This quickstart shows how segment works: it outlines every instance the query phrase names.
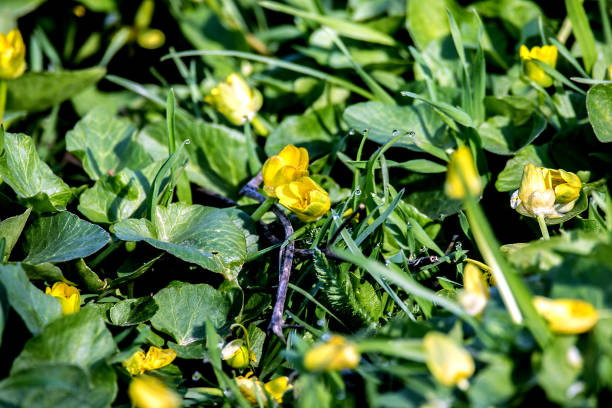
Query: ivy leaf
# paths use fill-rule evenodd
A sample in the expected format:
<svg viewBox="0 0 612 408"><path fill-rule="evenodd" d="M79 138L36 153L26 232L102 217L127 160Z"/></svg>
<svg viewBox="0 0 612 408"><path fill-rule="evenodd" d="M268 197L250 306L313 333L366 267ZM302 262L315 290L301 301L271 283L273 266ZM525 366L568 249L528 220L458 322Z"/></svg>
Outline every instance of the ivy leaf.
<svg viewBox="0 0 612 408"><path fill-rule="evenodd" d="M150 321L153 327L173 337L178 344L184 346L202 339L206 338L205 322L209 317L217 329L225 323L229 308L229 302L225 295L206 284L189 284L183 283L160 290L154 297L159 309Z"/></svg>
<svg viewBox="0 0 612 408"><path fill-rule="evenodd" d="M127 119L120 119L104 108L98 107L91 111L75 125L73 129L66 134L66 148L81 160L85 171L91 179L96 180L104 175L113 174L125 169L137 170L143 168L152 162L151 158L142 146L135 142L136 127Z"/></svg>
<svg viewBox="0 0 612 408"><path fill-rule="evenodd" d="M24 261L33 264L38 264L46 262L61 262L88 256L96 252L107 244L110 240L110 236L105 230L98 226L90 223L69 212L62 212L57 214L48 216L42 216L31 225L26 232L26 250L28 254Z"/></svg>
<svg viewBox="0 0 612 408"><path fill-rule="evenodd" d="M29 331L34 334L40 333L46 325L62 316L62 308L58 300L49 295L45 294L31 283L21 265L10 265L0 264L0 291L3 290L6 295L8 302L13 308L20 315Z"/></svg>
<svg viewBox="0 0 612 408"><path fill-rule="evenodd" d="M31 207L40 212L52 212L65 209L72 196L71 190L59 177L55 175L46 163L42 161L36 152L36 148L31 138L24 134L4 133L4 147L5 153L0 158L0 176L15 192L24 204Z"/></svg>
<svg viewBox="0 0 612 408"><path fill-rule="evenodd" d="M118 238L127 241L144 241L155 247L163 250L187 262L198 264L204 268L224 275L229 281L236 278L246 258L246 242L244 233L232 220L224 210L196 205L187 205L183 203L172 203L167 207L157 206L152 222L145 219L130 219L114 224L111 228Z"/></svg>

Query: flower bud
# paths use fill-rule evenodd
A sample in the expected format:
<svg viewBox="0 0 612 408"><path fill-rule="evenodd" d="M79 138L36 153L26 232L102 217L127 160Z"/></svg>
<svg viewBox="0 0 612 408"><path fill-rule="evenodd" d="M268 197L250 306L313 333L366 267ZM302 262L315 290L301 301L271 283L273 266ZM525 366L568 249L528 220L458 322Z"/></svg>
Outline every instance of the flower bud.
<svg viewBox="0 0 612 408"><path fill-rule="evenodd" d="M7 34L0 34L0 80L14 79L22 75L26 68L25 57L25 45L19 29L13 29Z"/></svg>
<svg viewBox="0 0 612 408"><path fill-rule="evenodd" d="M457 385L461 388L466 388L468 384L467 379L471 377L475 370L474 362L470 354L462 347L449 337L442 333L431 331L424 336L423 343L425 354L426 365L437 381L446 386L453 386Z"/></svg>
<svg viewBox="0 0 612 408"><path fill-rule="evenodd" d="M533 298L533 303L538 313L548 321L551 331L562 334L578 334L586 332L592 329L598 321L598 314L594 307L589 303L585 301L573 299L551 299L537 296Z"/></svg>
<svg viewBox="0 0 612 408"><path fill-rule="evenodd" d="M63 314L66 315L78 312L80 310L81 298L79 291L77 288L66 284L62 282L57 282L50 288L46 286L45 293L54 297L61 303Z"/></svg>
<svg viewBox="0 0 612 408"><path fill-rule="evenodd" d="M553 80L543 69L533 62L533 60L538 60L553 68L555 67L558 53L556 46L536 46L529 50L524 44L520 48L520 56L524 63L525 75L538 84L543 87L548 87L553 84Z"/></svg>
<svg viewBox="0 0 612 408"><path fill-rule="evenodd" d="M334 371L346 369L354 369L359 363L360 359L360 355L355 344L346 340L344 337L337 335L332 335L329 341L316 345L305 354L303 363L306 369L310 371Z"/></svg>
<svg viewBox="0 0 612 408"><path fill-rule="evenodd" d="M472 156L471 150L465 146L461 146L450 156L445 187L445 191L447 196L454 199L463 199L467 196L466 187L471 195L478 196L482 193L482 184Z"/></svg>
<svg viewBox="0 0 612 408"><path fill-rule="evenodd" d="M244 343L243 339L237 339L232 341L225 345L221 351L221 359L225 361L230 366L234 368L239 369L246 368L254 358L253 353L249 351L248 347Z"/></svg>
<svg viewBox="0 0 612 408"><path fill-rule="evenodd" d="M182 405L180 397L173 391L169 388L161 381L156 378L149 376L138 376L132 380L129 386L128 393L133 406L137 408L178 408Z"/></svg>
<svg viewBox="0 0 612 408"><path fill-rule="evenodd" d="M460 292L458 297L459 303L463 306L467 313L473 316L480 314L487 304L490 297L488 284L481 270L476 266L468 262L464 269L463 277L464 289Z"/></svg>
<svg viewBox="0 0 612 408"><path fill-rule="evenodd" d="M275 188L275 193L279 200L279 203L297 215L303 222L311 222L316 220L328 212L330 208L331 203L327 192L323 189L309 177L303 177L291 182Z"/></svg>
<svg viewBox="0 0 612 408"><path fill-rule="evenodd" d="M298 148L293 145L287 145L281 152L267 159L262 168L262 174L264 186L264 192L270 197L275 197L275 188L285 184L289 183L309 174L308 171L309 158L307 149L302 148Z"/></svg>
<svg viewBox="0 0 612 408"><path fill-rule="evenodd" d="M205 101L210 104L222 114L226 117L228 121L235 125L240 125L244 124L246 120L252 120L255 115L262 105L263 101L261 93L256 89L251 89L242 77L239 74L233 73L227 77L225 82L220 83L205 97Z"/></svg>

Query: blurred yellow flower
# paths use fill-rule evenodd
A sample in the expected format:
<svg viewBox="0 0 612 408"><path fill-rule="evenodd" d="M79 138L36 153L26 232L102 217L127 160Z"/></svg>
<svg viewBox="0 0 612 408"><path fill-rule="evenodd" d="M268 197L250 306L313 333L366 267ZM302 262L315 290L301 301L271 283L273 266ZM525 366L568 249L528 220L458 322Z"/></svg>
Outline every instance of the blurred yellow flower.
<svg viewBox="0 0 612 408"><path fill-rule="evenodd" d="M234 368L239 369L245 368L249 365L251 361L255 361L255 357L253 352L249 350L247 346L242 339L235 339L225 345L221 351L221 359L225 361L230 366Z"/></svg>
<svg viewBox="0 0 612 408"><path fill-rule="evenodd" d="M250 372L245 376L239 376L234 379L242 395L252 404L257 404L258 396L265 406L267 406L266 392L279 403L282 403L283 394L294 387L289 382L289 378L285 376L278 377L264 384Z"/></svg>
<svg viewBox="0 0 612 408"><path fill-rule="evenodd" d="M149 376L138 376L132 380L129 386L128 393L133 406L137 408L177 408L182 405L180 397L173 391L169 388L161 381L156 378Z"/></svg>
<svg viewBox="0 0 612 408"><path fill-rule="evenodd" d="M168 365L176 358L176 351L169 349L162 349L152 346L151 346L146 354L140 350L136 352L127 360L123 362L123 364L127 371L132 375L136 375L144 373L145 371L158 369Z"/></svg>
<svg viewBox="0 0 612 408"><path fill-rule="evenodd" d="M533 60L538 60L553 68L556 66L558 51L554 45L541 47L537 46L533 47L530 51L524 44L520 48L520 56L524 63L525 75L544 88L553 85L553 80L543 69L533 62Z"/></svg>
<svg viewBox="0 0 612 408"><path fill-rule="evenodd" d="M251 121L261 107L263 102L263 98L261 94L257 89L251 88L239 74L233 73L226 78L225 82L220 82L216 87L211 90L210 94L205 97L205 101L211 105L227 118L228 121L235 125L242 125L247 120Z"/></svg>
<svg viewBox="0 0 612 408"><path fill-rule="evenodd" d="M585 301L573 299L551 299L537 296L533 298L533 303L538 313L542 315L548 322L551 330L556 333L565 334L578 334L586 332L592 329L598 321L598 314L594 307L589 303Z"/></svg>
<svg viewBox="0 0 612 408"><path fill-rule="evenodd" d="M447 176L445 186L446 195L454 199L464 199L466 195L465 185L472 196L479 196L482 191L482 184L472 156L471 150L466 146L461 146L456 151L451 154L448 166Z"/></svg>
<svg viewBox="0 0 612 408"><path fill-rule="evenodd" d="M361 357L356 345L340 335L332 335L328 341L314 346L305 354L303 363L305 368L310 371L334 371L346 369L354 369L359 363Z"/></svg>
<svg viewBox="0 0 612 408"><path fill-rule="evenodd" d="M572 210L576 201L580 195L582 185L579 177L575 174L561 169L556 170L535 166L529 162L524 168L520 188L513 193L511 200L511 207L515 209L520 213L526 216L533 217L540 215L546 218L559 218L565 213Z"/></svg>
<svg viewBox="0 0 612 408"><path fill-rule="evenodd" d="M57 282L51 287L46 287L45 293L55 297L61 304L64 315L75 313L80 310L81 298L79 291L77 288L66 284L62 282Z"/></svg>
<svg viewBox="0 0 612 408"><path fill-rule="evenodd" d="M309 177L302 177L294 181L275 188L275 195L279 198L279 203L297 215L303 222L311 222L316 220L329 211L331 203L327 192L323 189Z"/></svg>
<svg viewBox="0 0 612 408"><path fill-rule="evenodd" d="M276 400L279 404L282 403L284 393L294 387L289 383L289 378L285 376L281 376L274 379L266 383L265 383L264 387L267 393Z"/></svg>
<svg viewBox="0 0 612 408"><path fill-rule="evenodd" d="M440 332L430 331L423 337L423 343L425 354L426 365L437 381L446 386L453 386L457 385L464 390L468 385L467 381L473 374L475 370L474 362L471 356L463 347L459 345L451 338Z"/></svg>
<svg viewBox="0 0 612 408"><path fill-rule="evenodd" d="M308 168L309 160L308 151L304 148L298 148L293 145L288 145L276 155L269 157L264 164L262 170L262 174L264 186L263 188L266 195L270 197L275 197L275 188L288 183L304 176L308 176Z"/></svg>
<svg viewBox="0 0 612 408"><path fill-rule="evenodd" d="M26 69L25 56L25 45L21 34L18 29L13 29L7 35L0 33L0 80L14 79L22 75Z"/></svg>
<svg viewBox="0 0 612 408"><path fill-rule="evenodd" d="M467 313L473 316L480 314L487 304L490 297L488 284L484 275L480 269L472 263L468 263L464 268L463 277L464 289L459 292L458 299L459 303L463 306Z"/></svg>

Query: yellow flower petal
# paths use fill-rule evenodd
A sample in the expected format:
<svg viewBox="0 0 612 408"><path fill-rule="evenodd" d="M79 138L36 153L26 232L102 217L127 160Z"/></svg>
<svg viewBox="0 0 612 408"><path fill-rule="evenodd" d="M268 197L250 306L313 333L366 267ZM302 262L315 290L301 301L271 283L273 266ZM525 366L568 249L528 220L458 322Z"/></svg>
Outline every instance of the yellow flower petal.
<svg viewBox="0 0 612 408"><path fill-rule="evenodd" d="M275 379L265 383L264 387L267 393L275 399L279 404L282 403L284 393L294 387L289 383L289 378L285 376L282 376Z"/></svg>
<svg viewBox="0 0 612 408"><path fill-rule="evenodd" d="M426 364L430 371L439 383L448 386L462 385L472 376L475 370L474 362L470 354L462 347L449 337L442 333L431 331L426 334L423 340Z"/></svg>
<svg viewBox="0 0 612 408"><path fill-rule="evenodd" d="M586 332L592 329L598 321L598 314L594 307L589 303L581 300L571 299L550 299L538 296L533 298L533 304L537 311L548 321L550 329L555 333L566 334L578 334Z"/></svg>
<svg viewBox="0 0 612 408"><path fill-rule="evenodd" d="M0 79L14 79L22 75L26 68L25 57L25 45L23 39L19 30L15 29L6 34L0 34Z"/></svg>
<svg viewBox="0 0 612 408"><path fill-rule="evenodd" d="M303 148L298 148L293 145L288 145L278 154L269 158L264 164L262 170L262 175L264 186L264 192L271 197L275 197L275 188L291 182L308 175L308 169L309 159L307 150Z"/></svg>
<svg viewBox="0 0 612 408"><path fill-rule="evenodd" d="M359 363L360 359L360 355L355 345L347 340L343 337L338 335L332 335L328 342L317 344L307 352L304 357L304 367L310 371L335 371L355 368Z"/></svg>
<svg viewBox="0 0 612 408"><path fill-rule="evenodd" d="M80 310L81 298L78 289L72 286L66 284L62 282L57 282L50 288L46 286L45 293L50 295L56 298L60 303L62 307L63 314L66 315L78 312Z"/></svg>
<svg viewBox="0 0 612 408"><path fill-rule="evenodd" d="M303 177L275 188L275 195L279 198L279 203L297 215L303 222L312 222L319 218L329 211L331 204L328 194L321 187L308 177Z"/></svg>
<svg viewBox="0 0 612 408"><path fill-rule="evenodd" d="M175 350L169 349L161 349L157 347L151 346L147 352L143 365L144 370L154 370L169 365L176 358L177 354Z"/></svg>
<svg viewBox="0 0 612 408"><path fill-rule="evenodd" d="M227 77L225 81L220 83L205 97L205 101L210 104L226 117L226 119L235 125L241 125L247 120L251 121L262 105L263 99L261 93L255 89L251 89L241 76L233 72Z"/></svg>
<svg viewBox="0 0 612 408"><path fill-rule="evenodd" d="M478 196L482 193L482 185L472 155L471 150L465 146L461 146L451 156L448 164L447 179L446 177L445 190L448 197L455 199L462 199L466 197L466 187L471 195Z"/></svg>
<svg viewBox="0 0 612 408"><path fill-rule="evenodd" d="M543 87L548 87L553 84L553 80L544 70L531 60L538 60L553 68L555 67L558 54L558 49L554 46L536 46L529 50L524 44L520 48L520 57L525 62L524 65L525 75Z"/></svg>
<svg viewBox="0 0 612 408"><path fill-rule="evenodd" d="M180 397L173 391L169 388L161 381L156 378L149 376L140 376L133 379L128 388L128 393L133 406L137 408L178 408L182 405Z"/></svg>

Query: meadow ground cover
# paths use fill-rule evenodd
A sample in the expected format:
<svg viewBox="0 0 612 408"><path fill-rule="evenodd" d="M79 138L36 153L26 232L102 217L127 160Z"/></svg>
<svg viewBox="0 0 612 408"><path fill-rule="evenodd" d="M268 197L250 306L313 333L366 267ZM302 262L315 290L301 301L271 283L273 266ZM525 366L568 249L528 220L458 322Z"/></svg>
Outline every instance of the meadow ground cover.
<svg viewBox="0 0 612 408"><path fill-rule="evenodd" d="M0 0L0 399L1 407L118 407L159 408L219 406L374 407L608 406L612 393L612 207L608 181L612 175L612 2L605 0L566 0L553 7L528 0L297 0L273 1L239 0Z"/></svg>

